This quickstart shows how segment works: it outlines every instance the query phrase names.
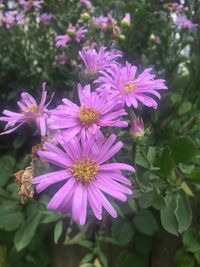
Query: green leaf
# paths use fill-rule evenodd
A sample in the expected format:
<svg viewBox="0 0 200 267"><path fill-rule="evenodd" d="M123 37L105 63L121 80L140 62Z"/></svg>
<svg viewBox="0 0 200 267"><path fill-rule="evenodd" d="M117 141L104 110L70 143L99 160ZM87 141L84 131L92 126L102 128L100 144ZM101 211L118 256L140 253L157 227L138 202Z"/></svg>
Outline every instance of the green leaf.
<svg viewBox="0 0 200 267"><path fill-rule="evenodd" d="M19 251L26 247L29 243L34 235L37 228L39 224L41 218L41 214L39 213L35 213L25 221L16 233L14 237L14 244L17 251Z"/></svg>
<svg viewBox="0 0 200 267"><path fill-rule="evenodd" d="M152 213L148 210L142 210L134 217L133 221L134 225L138 231L142 233L150 236L154 234L154 232L158 230L158 226L156 221Z"/></svg>
<svg viewBox="0 0 200 267"><path fill-rule="evenodd" d="M166 231L172 234L177 235L178 235L178 222L175 215L173 211L166 207L165 208L161 210L161 221L163 226Z"/></svg>
<svg viewBox="0 0 200 267"><path fill-rule="evenodd" d="M87 248L91 250L93 249L93 243L91 241L87 240L80 240L75 243L76 244L77 244L83 247Z"/></svg>
<svg viewBox="0 0 200 267"><path fill-rule="evenodd" d="M177 193L178 200L177 207L174 212L177 219L178 223L179 232L181 233L185 231L190 227L192 220L192 212L190 204L188 199L185 193L182 190Z"/></svg>
<svg viewBox="0 0 200 267"><path fill-rule="evenodd" d="M6 213L0 216L0 229L7 231L11 231L15 230L20 226L23 221L24 217L22 212L18 211L19 212L14 212Z"/></svg>
<svg viewBox="0 0 200 267"><path fill-rule="evenodd" d="M194 258L192 255L188 254L185 250L181 249L182 250L178 250L176 253L174 261L175 261L175 266L178 267L193 267L195 263Z"/></svg>
<svg viewBox="0 0 200 267"><path fill-rule="evenodd" d="M184 115L188 113L188 111L189 113L192 107L192 103L188 101L184 102L183 102L179 108L178 112L180 116L181 115Z"/></svg>
<svg viewBox="0 0 200 267"><path fill-rule="evenodd" d="M119 243L124 245L131 241L132 238L134 234L134 230L133 227L130 222L120 219L116 219L118 220L113 221L112 228L112 237Z"/></svg>
<svg viewBox="0 0 200 267"><path fill-rule="evenodd" d="M137 165L141 166L146 169L149 169L150 167L150 165L148 161L147 160L139 150L136 154L135 163Z"/></svg>
<svg viewBox="0 0 200 267"><path fill-rule="evenodd" d="M188 163L194 157L196 152L194 143L191 138L187 137L180 137L173 140L170 145L172 152L173 159L178 163L180 162L183 163Z"/></svg>
<svg viewBox="0 0 200 267"><path fill-rule="evenodd" d="M43 224L54 222L60 219L61 218L61 214L59 214L53 211L44 211L43 214L45 216L41 221L41 223L45 223Z"/></svg>
<svg viewBox="0 0 200 267"><path fill-rule="evenodd" d="M63 229L63 221L61 220L57 222L54 229L54 241L57 245L59 239L61 236Z"/></svg>
<svg viewBox="0 0 200 267"><path fill-rule="evenodd" d="M150 192L146 192L141 195L138 200L140 202L138 202L141 208L145 209L152 206L156 209L160 209L159 210L165 207L165 201L163 197L159 194L158 193L153 191L148 191Z"/></svg>
<svg viewBox="0 0 200 267"><path fill-rule="evenodd" d="M155 160L156 154L156 152L155 147L150 146L147 153L147 158L148 160L151 164L152 166Z"/></svg>
<svg viewBox="0 0 200 267"><path fill-rule="evenodd" d="M88 263L92 260L94 256L93 253L89 253L87 254L82 258L81 262L82 264L87 263Z"/></svg>
<svg viewBox="0 0 200 267"><path fill-rule="evenodd" d="M135 247L137 251L145 255L148 255L152 248L153 244L153 239L152 237L140 234L139 234L137 235L136 235L134 239L135 243Z"/></svg>
<svg viewBox="0 0 200 267"><path fill-rule="evenodd" d="M196 251L198 252L195 252L195 257L196 261L200 264L200 251Z"/></svg>
<svg viewBox="0 0 200 267"><path fill-rule="evenodd" d="M198 181L200 181L200 169L194 169L189 176L191 179Z"/></svg>
<svg viewBox="0 0 200 267"><path fill-rule="evenodd" d="M167 147L163 150L160 160L160 168L163 175L164 175L167 179L169 175L170 176L173 166L173 162L171 149L168 147Z"/></svg>
<svg viewBox="0 0 200 267"><path fill-rule="evenodd" d="M15 159L12 157L8 155L7 155L0 157L0 171L1 169L0 178L0 186L4 186L5 185L12 174L13 173L13 169L15 164Z"/></svg>
<svg viewBox="0 0 200 267"><path fill-rule="evenodd" d="M184 180L181 184L181 187L184 192L189 196L194 196L193 192L192 191L188 185Z"/></svg>
<svg viewBox="0 0 200 267"><path fill-rule="evenodd" d="M189 230L183 233L183 243L187 251L195 253L195 252L200 251L200 236L199 231L198 231L194 229L189 229Z"/></svg>

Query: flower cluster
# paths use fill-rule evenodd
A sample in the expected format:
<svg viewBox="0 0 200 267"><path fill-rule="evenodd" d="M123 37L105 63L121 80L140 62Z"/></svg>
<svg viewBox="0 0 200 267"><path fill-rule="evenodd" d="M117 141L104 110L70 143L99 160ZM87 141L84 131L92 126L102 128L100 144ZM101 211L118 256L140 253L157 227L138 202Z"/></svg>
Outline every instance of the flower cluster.
<svg viewBox="0 0 200 267"><path fill-rule="evenodd" d="M22 12L15 10L10 10L3 13L4 12L0 11L0 24L1 25L8 29L13 25L16 24L20 25L24 23L24 14Z"/></svg>
<svg viewBox="0 0 200 267"><path fill-rule="evenodd" d="M84 36L84 35L87 31L88 30L84 27L81 27L77 29L78 28L72 25L73 24L69 24L66 34L62 35L60 35L56 36L56 47L62 47L66 45L69 41L74 40L79 43Z"/></svg>
<svg viewBox="0 0 200 267"><path fill-rule="evenodd" d="M127 200L127 195L132 194L131 185L131 180L124 176L124 171L135 172L134 166L116 161L114 157L124 145L121 141L115 143L117 136L113 133L116 129L128 127L126 106L133 106L136 110L140 103L152 108L157 108L157 103L154 97L160 98L159 89L167 89L164 79L156 79L151 69L147 69L137 75L137 67L128 63L124 66L118 62L122 55L120 51L112 50L111 51L102 46L98 51L94 49L84 49L78 53L85 66L84 74L88 77L89 73L91 83L84 86L78 83L77 90L79 103L72 102L69 98L62 98L62 104L51 110L47 109L52 99L46 104L47 91L45 82L43 83L41 100L39 105L31 95L25 92L21 93L21 100L17 102L20 109L19 113L7 110L3 111L4 116L0 117L0 121L6 122L5 130L2 134L7 134L14 131L25 123L35 123L41 135L49 138L38 152L40 158L54 165L55 171L35 177L31 182L36 185L36 191L39 193L56 184L62 185L48 202L48 208L64 213L71 212L73 220L85 224L87 216L87 209L89 205L97 219L102 220L103 208L113 217L117 217L117 212L111 203L110 197L114 198L123 202ZM144 132L143 120L137 120L131 127L130 132L135 137L142 136ZM112 130L112 135L108 135Z"/></svg>
<svg viewBox="0 0 200 267"><path fill-rule="evenodd" d="M188 19L183 16L182 17L181 15L177 17L176 22L179 27L189 29L191 31L195 30L198 26L199 25L192 22L192 21Z"/></svg>
<svg viewBox="0 0 200 267"><path fill-rule="evenodd" d="M18 0L19 4L24 8L28 9L35 8L41 8L41 6L43 2L44 1L36 0Z"/></svg>

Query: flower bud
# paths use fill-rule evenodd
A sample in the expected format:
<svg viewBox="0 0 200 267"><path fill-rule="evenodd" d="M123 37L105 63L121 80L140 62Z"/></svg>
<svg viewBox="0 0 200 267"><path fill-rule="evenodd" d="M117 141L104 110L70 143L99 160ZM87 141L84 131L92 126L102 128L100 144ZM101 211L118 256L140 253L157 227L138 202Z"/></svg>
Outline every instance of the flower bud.
<svg viewBox="0 0 200 267"><path fill-rule="evenodd" d="M81 19L84 21L88 21L90 18L90 14L86 12L85 12L81 14Z"/></svg>
<svg viewBox="0 0 200 267"><path fill-rule="evenodd" d="M138 118L137 118L133 120L131 124L130 131L131 136L134 138L140 138L144 136L144 124L142 119Z"/></svg>
<svg viewBox="0 0 200 267"><path fill-rule="evenodd" d="M131 21L130 13L126 13L124 17L121 21L121 25L125 27L130 27Z"/></svg>

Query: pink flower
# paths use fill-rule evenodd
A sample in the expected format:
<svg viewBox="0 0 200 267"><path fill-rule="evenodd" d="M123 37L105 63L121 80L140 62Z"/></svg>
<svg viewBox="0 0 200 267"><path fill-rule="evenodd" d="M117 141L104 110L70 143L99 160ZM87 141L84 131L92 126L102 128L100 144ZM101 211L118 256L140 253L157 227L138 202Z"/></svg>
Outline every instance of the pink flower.
<svg viewBox="0 0 200 267"><path fill-rule="evenodd" d="M66 45L67 43L73 39L77 41L79 43L84 36L84 35L87 31L88 30L84 28L86 27L80 27L77 31L77 28L71 24L68 26L67 33L64 35L58 35L56 38L56 47L62 47Z"/></svg>
<svg viewBox="0 0 200 267"><path fill-rule="evenodd" d="M42 96L39 105L37 104L35 100L29 93L23 92L21 95L21 101L18 101L17 103L20 109L20 113L13 112L8 110L4 110L3 113L6 116L0 117L0 121L8 122L7 123L5 129L5 131L1 133L1 135L5 134L9 134L17 129L25 123L30 122L35 122L38 129L39 129L42 136L45 136L46 132L46 121L48 117L48 112L47 107L50 103L50 102L45 105L46 98L47 94L45 86L46 86L46 83L43 83L42 90Z"/></svg>
<svg viewBox="0 0 200 267"><path fill-rule="evenodd" d="M127 63L125 67L114 66L109 72L102 71L103 76L99 77L95 82L101 84L99 89L96 91L107 91L108 93L114 91L116 95L120 95L122 100L128 107L133 106L134 108L138 108L138 102L142 102L145 106L151 107L155 109L157 108L157 102L149 95L153 95L160 99L160 94L156 91L162 89L167 89L165 84L165 80L159 79L155 79L155 75L151 73L152 69L150 68L146 69L136 78L137 67Z"/></svg>
<svg viewBox="0 0 200 267"><path fill-rule="evenodd" d="M45 24L47 24L53 19L53 15L50 13L42 13L40 16L40 20Z"/></svg>
<svg viewBox="0 0 200 267"><path fill-rule="evenodd" d="M143 136L144 134L144 124L142 119L138 118L137 118L133 120L131 124L130 133L133 137L134 138L139 138Z"/></svg>
<svg viewBox="0 0 200 267"><path fill-rule="evenodd" d="M10 28L13 24L15 21L15 12L13 11L10 11L6 12L4 17L4 21L6 28Z"/></svg>
<svg viewBox="0 0 200 267"><path fill-rule="evenodd" d="M125 26L130 26L131 22L131 20L130 13L126 13L124 18L122 19L121 24Z"/></svg>
<svg viewBox="0 0 200 267"><path fill-rule="evenodd" d="M123 110L121 101L117 98L106 98L106 96L100 96L95 92L91 92L90 85L86 85L83 89L79 83L78 88L79 99L81 105L79 106L67 99L63 99L64 105L58 106L55 110L51 111L51 115L48 121L48 125L50 129L54 130L59 129L64 129L63 133L65 141L68 141L75 136L80 136L84 140L89 138L100 131L100 127L127 127L128 125L126 121L121 121L121 117L128 114Z"/></svg>
<svg viewBox="0 0 200 267"><path fill-rule="evenodd" d="M182 16L178 16L176 20L177 25L181 27L182 28L186 28L190 30L191 31L195 30L198 26L198 24L195 24L190 20Z"/></svg>
<svg viewBox="0 0 200 267"><path fill-rule="evenodd" d="M101 47L98 52L94 49L88 49L88 50L84 48L79 53L79 54L85 65L85 73L90 76L92 76L96 75L99 71L104 70L113 66L118 63L115 60L116 58L121 57L121 53L117 53L112 51L106 51L106 49L105 47Z"/></svg>
<svg viewBox="0 0 200 267"><path fill-rule="evenodd" d="M63 35L58 35L56 38L56 47L62 47L66 45L71 39L67 34Z"/></svg>
<svg viewBox="0 0 200 267"><path fill-rule="evenodd" d="M123 144L119 142L113 146L116 138L116 135L112 135L103 143L98 143L93 137L85 142L79 142L76 137L69 142L61 144L62 149L50 143L45 143L46 151L39 151L38 155L42 158L53 164L62 168L63 169L57 171L48 173L37 177L32 180L32 184L37 184L36 189L38 193L44 190L51 185L55 184L62 181L63 183L62 187L56 192L49 202L47 208L51 210L55 210L64 213L71 211L73 220L75 221L79 221L81 225L84 225L86 221L88 202L95 216L100 221L102 218L103 207L113 218L117 217L117 213L105 195L106 194L118 200L125 202L127 199L127 195L131 195L133 191L128 187L131 186L131 181L124 176L122 171L127 170L125 171L135 172L135 169L130 165L123 163L105 163L109 160L122 148Z"/></svg>
<svg viewBox="0 0 200 267"><path fill-rule="evenodd" d="M41 3L42 5L43 1L35 0L18 0L20 5L23 6L23 7L28 9L33 8L41 8Z"/></svg>
<svg viewBox="0 0 200 267"><path fill-rule="evenodd" d="M100 16L93 19L93 22L94 26L100 29L104 32L108 30L112 30L115 34L116 31L118 31L117 21L114 19L111 13L107 13L109 14L106 16Z"/></svg>

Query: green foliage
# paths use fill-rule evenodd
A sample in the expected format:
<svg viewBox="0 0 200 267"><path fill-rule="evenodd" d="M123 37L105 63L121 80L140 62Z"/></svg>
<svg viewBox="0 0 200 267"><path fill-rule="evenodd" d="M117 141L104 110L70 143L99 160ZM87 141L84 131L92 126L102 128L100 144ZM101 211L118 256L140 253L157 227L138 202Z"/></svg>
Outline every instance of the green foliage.
<svg viewBox="0 0 200 267"><path fill-rule="evenodd" d="M17 111L17 100L23 90L33 94L39 99L41 83L46 80L49 93L55 93L51 108L55 108L63 96L75 100L75 89L78 82L84 85L90 82L84 75L81 61L78 55L83 43L73 43L61 48L55 48L55 35L64 34L69 23L84 25L88 28L85 46L97 43L97 49L101 46L122 50L124 59L138 66L138 72L151 66L155 75L166 80L169 90L162 90L157 111L140 105L138 109L133 109L134 116L141 116L145 123L145 134L141 139L132 140L127 129L118 129L117 134L124 142L123 153L118 156L120 160L133 164L136 168L136 175L128 177L133 181L133 192L126 203L117 202L113 204L119 215L117 219L113 219L104 212L102 223L95 220L88 204L88 216L86 225L83 227L71 221L71 215L46 210L47 203L54 192L51 187L47 188L44 194L36 194L23 205L18 192L22 188L17 188L13 174L30 166L31 158L30 152L32 147L40 142L34 128L23 127L10 135L0 139L0 267L50 267L54 261L56 265L68 266L68 260L72 257L67 252L71 249L76 252L72 259L81 266L100 267L140 267L159 266L159 259L166 260L166 266L172 267L172 258L176 267L196 267L200 265L200 220L199 216L200 196L200 76L200 30L192 31L178 28L172 20L170 11L164 6L168 1L127 0L93 1L94 9L88 9L75 0L45 0L42 9L23 9L27 26L14 25L8 29L0 23L0 93L1 111L3 107ZM106 15L111 10L124 38L114 38L111 32L103 33L94 27L92 21L94 16ZM200 5L198 0L183 0L187 17L200 25ZM55 18L48 24L39 23L40 12L51 12ZM126 12L130 12L132 21L130 27L122 28L120 22ZM51 170L51 165L37 162L35 175ZM64 51L69 57L64 65L55 64L56 55ZM19 8L18 1L3 1L0 11L6 11L10 2ZM80 18L85 11L90 17L86 23ZM154 36L160 37L160 43L155 42ZM62 258L67 261L63 263Z"/></svg>

